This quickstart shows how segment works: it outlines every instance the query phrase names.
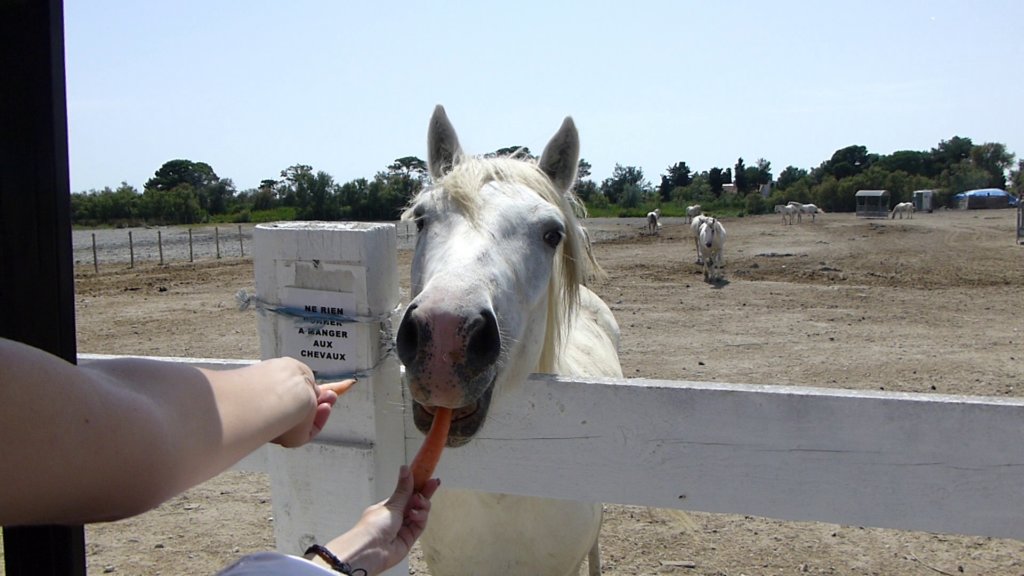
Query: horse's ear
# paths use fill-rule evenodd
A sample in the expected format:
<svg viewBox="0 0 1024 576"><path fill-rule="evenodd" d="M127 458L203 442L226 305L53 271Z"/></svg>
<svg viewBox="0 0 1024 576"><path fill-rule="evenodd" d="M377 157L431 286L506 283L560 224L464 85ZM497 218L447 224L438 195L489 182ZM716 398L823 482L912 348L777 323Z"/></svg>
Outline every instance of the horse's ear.
<svg viewBox="0 0 1024 576"><path fill-rule="evenodd" d="M456 132L447 115L443 106L437 104L431 118L428 133L428 161L429 173L434 180L438 180L449 172L462 154L461 149Z"/></svg>
<svg viewBox="0 0 1024 576"><path fill-rule="evenodd" d="M540 158L539 167L552 181L558 190L564 192L569 190L575 182L578 167L580 148L578 132L571 117L566 117L558 131L547 144Z"/></svg>

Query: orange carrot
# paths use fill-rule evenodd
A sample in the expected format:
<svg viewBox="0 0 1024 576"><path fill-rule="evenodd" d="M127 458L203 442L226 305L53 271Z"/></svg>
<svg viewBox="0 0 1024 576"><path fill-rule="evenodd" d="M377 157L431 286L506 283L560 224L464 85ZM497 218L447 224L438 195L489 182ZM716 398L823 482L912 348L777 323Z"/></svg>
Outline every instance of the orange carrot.
<svg viewBox="0 0 1024 576"><path fill-rule="evenodd" d="M320 385L320 388L334 391L339 397L347 391L359 381L356 379L347 379L337 382L327 383Z"/></svg>
<svg viewBox="0 0 1024 576"><path fill-rule="evenodd" d="M438 407L435 412L434 418L430 429L410 466L413 476L415 492L421 492L426 482L430 479L439 460L447 439L453 413L451 408Z"/></svg>

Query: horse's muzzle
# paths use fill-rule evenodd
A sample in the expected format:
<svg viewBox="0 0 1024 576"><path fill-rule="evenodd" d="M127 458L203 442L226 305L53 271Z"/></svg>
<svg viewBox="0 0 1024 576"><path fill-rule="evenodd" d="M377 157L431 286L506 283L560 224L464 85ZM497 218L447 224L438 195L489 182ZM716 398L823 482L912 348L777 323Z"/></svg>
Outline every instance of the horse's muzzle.
<svg viewBox="0 0 1024 576"><path fill-rule="evenodd" d="M492 385L501 351L501 339L495 315L489 309L470 314L458 314L443 306L422 306L413 302L406 311L399 328L396 339L397 354L406 367L410 391L416 400L427 405L438 405L456 409L474 402Z"/></svg>

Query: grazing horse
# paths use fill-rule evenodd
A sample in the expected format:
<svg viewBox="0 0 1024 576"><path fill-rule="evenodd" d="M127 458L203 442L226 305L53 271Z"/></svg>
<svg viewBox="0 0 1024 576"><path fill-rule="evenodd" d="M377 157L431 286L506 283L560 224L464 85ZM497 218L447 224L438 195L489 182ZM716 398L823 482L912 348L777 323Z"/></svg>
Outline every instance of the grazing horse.
<svg viewBox="0 0 1024 576"><path fill-rule="evenodd" d="M648 232L651 234L656 234L661 227L660 218L660 208L656 208L655 210L648 213L647 216L647 220Z"/></svg>
<svg viewBox="0 0 1024 576"><path fill-rule="evenodd" d="M901 202L894 206L891 212L890 218L894 220L898 213L901 220L906 212L908 219L912 219L915 209L912 202Z"/></svg>
<svg viewBox="0 0 1024 576"><path fill-rule="evenodd" d="M699 255L702 262L703 275L706 282L717 282L721 277L721 268L724 264L724 245L726 237L726 231L720 221L712 217L706 217L700 222L698 231L697 240Z"/></svg>
<svg viewBox="0 0 1024 576"><path fill-rule="evenodd" d="M798 222L802 222L802 214L810 214L812 217L812 224L815 220L816 214L825 212L819 208L814 204L805 204L794 201L790 201L787 205L797 208L797 216Z"/></svg>
<svg viewBox="0 0 1024 576"><path fill-rule="evenodd" d="M775 205L774 209L775 213L781 214L783 223L786 224L792 225L794 215L799 215L799 209L791 204L784 205Z"/></svg>
<svg viewBox="0 0 1024 576"><path fill-rule="evenodd" d="M418 231L411 267L411 297L396 336L397 353L406 368L405 383L412 399L413 420L420 432L429 430L437 406L454 409L447 445L453 448L473 442L478 433L485 435L490 411L528 415L531 406L511 404L506 394L534 372L622 378L618 355L619 328L608 306L583 284L591 271L598 271L579 219L583 209L571 191L579 161L579 137L572 119L567 117L537 160L464 156L454 129L442 106L435 108L428 131L428 167L433 183L414 197L402 218L414 220ZM531 497L442 488L433 496L430 523L420 541L431 574L576 575L587 554L592 575L601 573L597 542L602 519L601 503Z"/></svg>
<svg viewBox="0 0 1024 576"><path fill-rule="evenodd" d="M690 224L694 218L702 214L702 209L699 204L695 204L687 207L686 212L686 223Z"/></svg>

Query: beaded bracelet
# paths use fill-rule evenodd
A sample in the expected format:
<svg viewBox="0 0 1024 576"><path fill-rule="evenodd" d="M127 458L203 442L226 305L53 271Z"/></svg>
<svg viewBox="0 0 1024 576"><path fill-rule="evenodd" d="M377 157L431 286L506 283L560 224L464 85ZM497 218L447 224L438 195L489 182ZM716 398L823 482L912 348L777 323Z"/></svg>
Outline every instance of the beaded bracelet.
<svg viewBox="0 0 1024 576"><path fill-rule="evenodd" d="M314 544L305 551L304 555L308 557L314 554L318 556L331 567L335 571L350 576L368 576L367 570L360 568L354 568L347 563L340 560L337 556L324 546Z"/></svg>

